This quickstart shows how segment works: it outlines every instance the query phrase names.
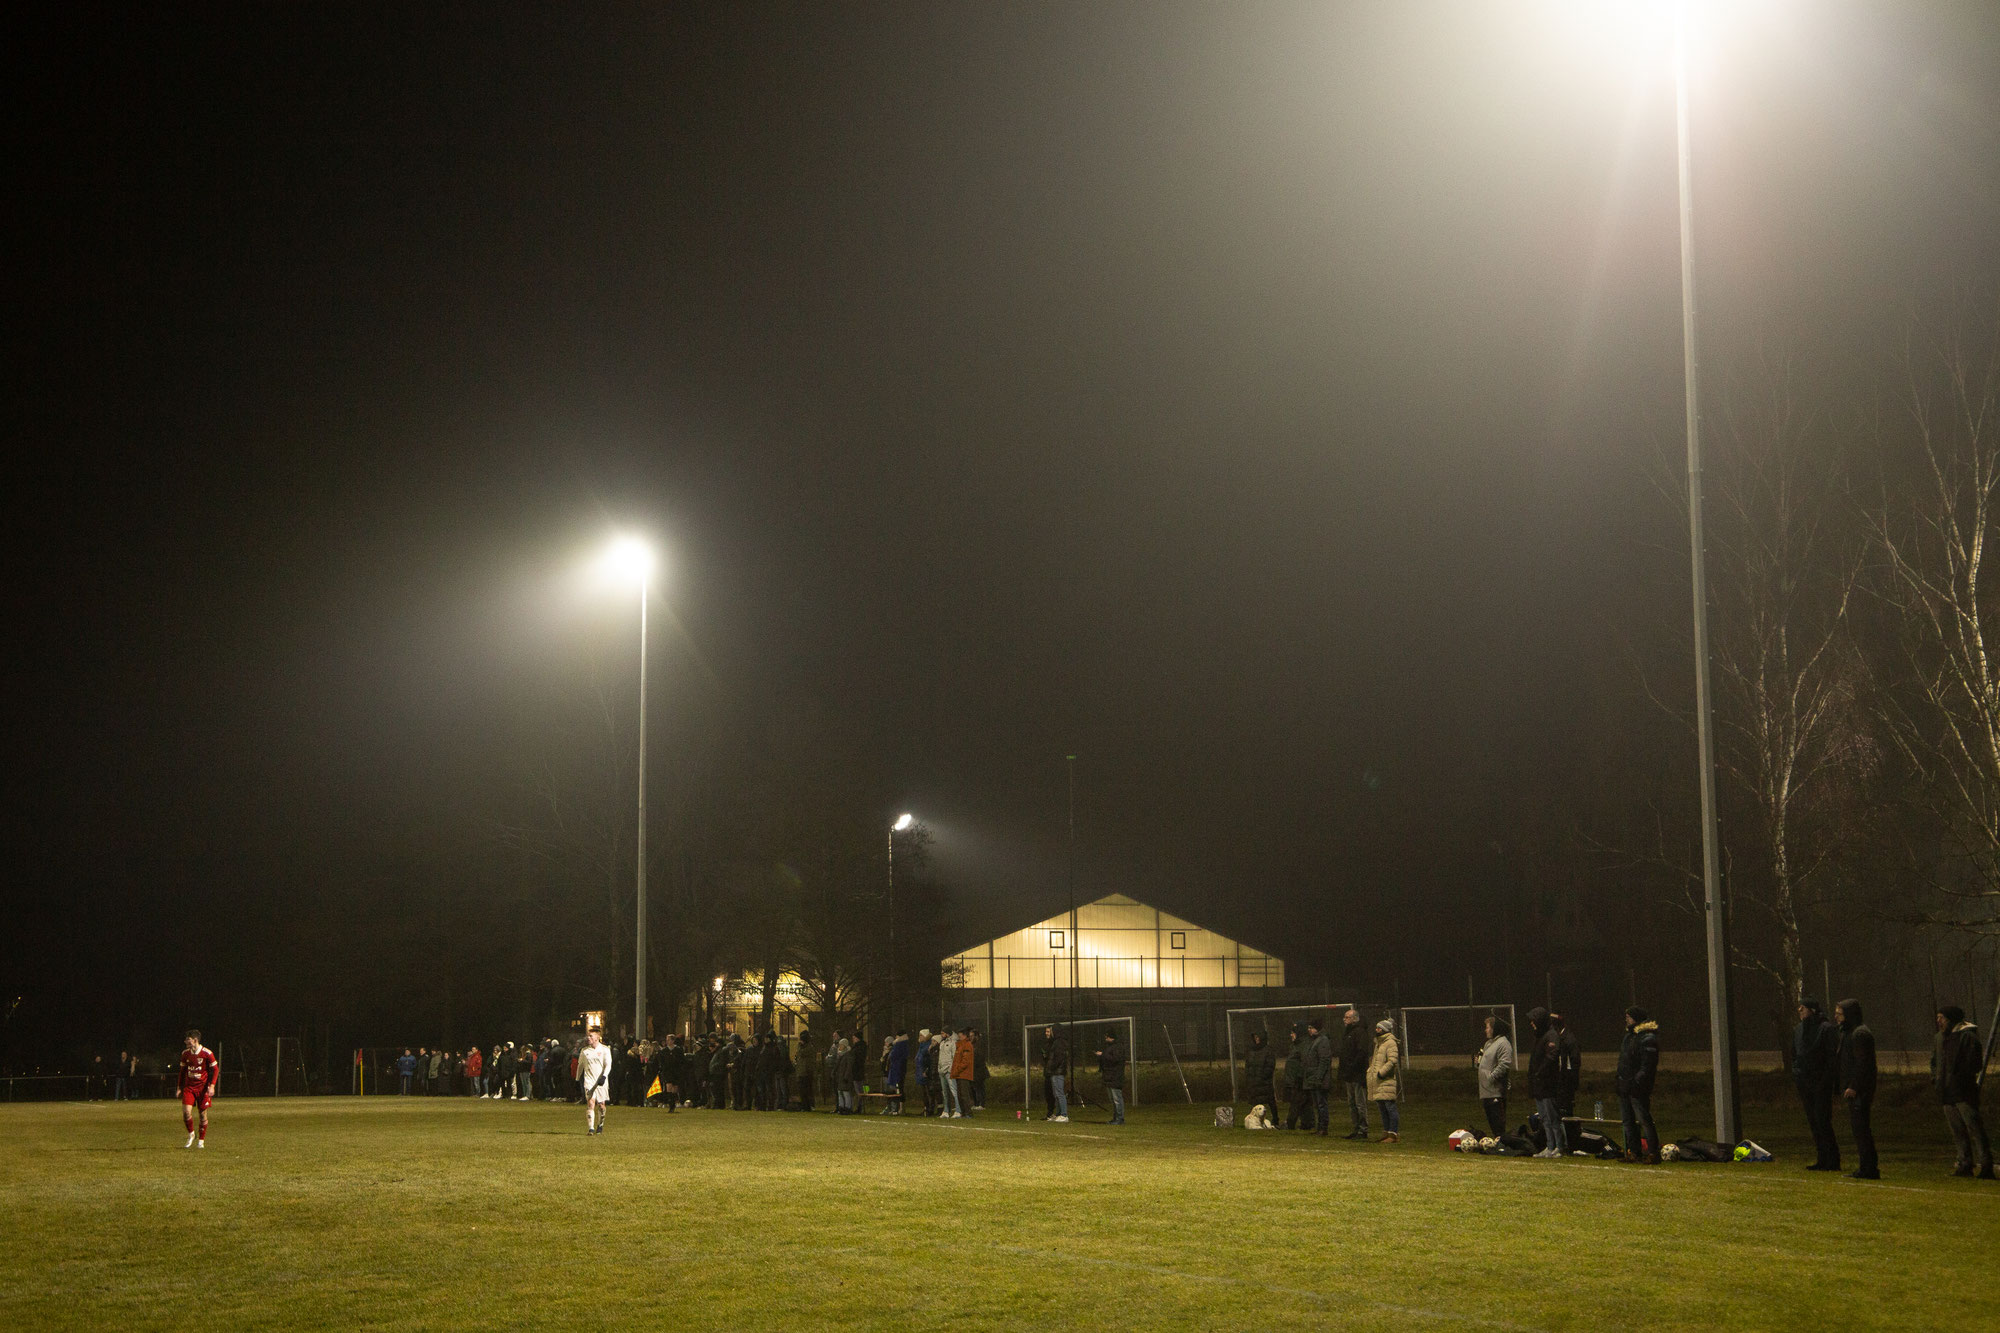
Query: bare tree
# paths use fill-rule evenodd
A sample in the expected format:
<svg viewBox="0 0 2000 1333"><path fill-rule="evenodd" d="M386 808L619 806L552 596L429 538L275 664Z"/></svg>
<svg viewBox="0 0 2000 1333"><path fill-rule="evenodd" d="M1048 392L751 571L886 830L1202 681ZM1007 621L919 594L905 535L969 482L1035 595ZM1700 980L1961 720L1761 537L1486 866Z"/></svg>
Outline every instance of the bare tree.
<svg viewBox="0 0 2000 1333"><path fill-rule="evenodd" d="M1851 830L1858 786L1878 765L1858 702L1866 677L1849 628L1865 550L1825 410L1787 357L1766 357L1726 386L1707 486L1713 507L1708 526L1718 768L1735 792L1727 803L1746 819L1725 820L1725 853L1730 902L1737 921L1733 961L1768 978L1779 993L1781 1014L1797 1003L1805 987L1805 934L1812 911L1838 896L1845 883L1839 856ZM1648 860L1672 873L1674 905L1700 915L1702 884L1691 857L1678 857L1656 812ZM1692 727L1692 715L1670 703L1648 682L1648 696ZM1685 504L1685 491L1662 480L1662 487Z"/></svg>
<svg viewBox="0 0 2000 1333"><path fill-rule="evenodd" d="M2000 300L1975 334L1966 332L1966 320L1941 333L1912 320L1902 359L1901 413L1912 443L1905 468L1886 479L1881 503L1872 515L1873 538L1884 565L1883 593L1900 616L1898 637L1880 710L1890 736L1934 819L1944 851L1930 878L1938 897L1922 914L1933 923L1986 935L2000 935L2000 663L1995 657L2000 580L1988 577L1985 561L2000 518Z"/></svg>

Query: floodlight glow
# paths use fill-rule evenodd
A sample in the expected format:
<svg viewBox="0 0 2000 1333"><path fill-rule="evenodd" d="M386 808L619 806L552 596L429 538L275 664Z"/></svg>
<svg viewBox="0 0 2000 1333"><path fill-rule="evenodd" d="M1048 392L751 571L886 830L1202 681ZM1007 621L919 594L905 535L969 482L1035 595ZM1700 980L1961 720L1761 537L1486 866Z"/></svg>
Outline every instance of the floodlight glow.
<svg viewBox="0 0 2000 1333"><path fill-rule="evenodd" d="M896 820L893 826L893 830L899 832L905 831L913 825L914 819L912 814L905 812Z"/></svg>
<svg viewBox="0 0 2000 1333"><path fill-rule="evenodd" d="M649 545L637 537L623 536L614 540L606 550L601 560L600 570L606 576L630 582L640 582L649 578L654 566L654 555Z"/></svg>

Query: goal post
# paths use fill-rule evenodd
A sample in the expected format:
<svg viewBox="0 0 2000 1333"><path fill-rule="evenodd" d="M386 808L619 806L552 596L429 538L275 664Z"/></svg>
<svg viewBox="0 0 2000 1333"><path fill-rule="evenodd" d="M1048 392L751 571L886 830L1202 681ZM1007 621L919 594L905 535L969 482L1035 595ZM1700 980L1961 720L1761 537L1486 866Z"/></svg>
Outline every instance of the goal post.
<svg viewBox="0 0 2000 1333"><path fill-rule="evenodd" d="M1406 1006L1398 1011L1400 1072L1406 1073L1417 1068L1472 1068L1484 1043L1484 1023L1487 1018L1502 1019L1508 1024L1516 1054L1516 1065L1520 1063L1521 1038L1513 1003L1474 1003L1448 1005ZM1405 1078L1399 1091L1399 1101L1408 1101L1412 1081Z"/></svg>
<svg viewBox="0 0 2000 1333"><path fill-rule="evenodd" d="M1065 1030L1070 1045L1070 1071L1066 1094L1072 1099L1082 1101L1077 1092L1076 1072L1079 1066L1079 1051L1075 1030L1101 1026L1123 1025L1125 1029L1126 1053L1126 1097L1129 1105L1137 1106L1136 1020L1130 1016L1089 1019L1043 1019L1024 1022L1022 1029L1024 1096L1024 1113L1032 1108L1034 1062L1032 1036L1036 1029L1053 1028Z"/></svg>
<svg viewBox="0 0 2000 1333"><path fill-rule="evenodd" d="M1239 1020L1246 1029L1245 1044L1247 1048L1249 1034L1260 1031L1270 1034L1274 1024L1282 1028L1285 1020L1272 1016L1291 1015L1301 1023L1316 1017L1343 1014L1347 1009L1359 1007L1351 1001L1330 1003L1229 1009L1225 1011L1232 1106L1239 1100L1239 1063L1236 1036Z"/></svg>

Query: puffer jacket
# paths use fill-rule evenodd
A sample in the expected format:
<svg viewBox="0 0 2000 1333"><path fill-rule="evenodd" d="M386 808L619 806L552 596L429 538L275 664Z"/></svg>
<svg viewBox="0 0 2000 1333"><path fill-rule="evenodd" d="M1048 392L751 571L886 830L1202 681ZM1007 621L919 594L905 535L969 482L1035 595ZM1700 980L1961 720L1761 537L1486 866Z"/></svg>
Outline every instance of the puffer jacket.
<svg viewBox="0 0 2000 1333"><path fill-rule="evenodd" d="M1400 1052L1395 1036L1392 1032L1377 1032L1374 1038L1373 1049L1368 1071L1368 1096L1371 1101L1395 1101L1399 1094L1398 1079Z"/></svg>
<svg viewBox="0 0 2000 1333"><path fill-rule="evenodd" d="M1651 1096L1655 1085L1659 1056L1657 1022L1649 1020L1630 1027L1622 1038L1614 1088L1621 1096Z"/></svg>
<svg viewBox="0 0 2000 1333"><path fill-rule="evenodd" d="M1302 1086L1307 1091L1324 1091L1331 1087L1334 1068L1334 1055L1331 1041L1323 1031L1316 1034L1309 1033L1304 1048L1304 1071Z"/></svg>
<svg viewBox="0 0 2000 1333"><path fill-rule="evenodd" d="M1367 1068L1372 1056L1368 1031L1361 1023L1347 1024L1343 1021L1342 1033L1339 1044L1339 1058L1338 1077L1344 1083L1365 1083L1367 1074Z"/></svg>
<svg viewBox="0 0 2000 1333"><path fill-rule="evenodd" d="M1500 1033L1483 1045L1476 1059L1478 1095L1482 1100L1501 1099L1506 1096L1509 1076L1514 1066L1514 1052L1510 1037Z"/></svg>
<svg viewBox="0 0 2000 1333"><path fill-rule="evenodd" d="M1275 1052L1267 1045L1260 1047L1253 1047L1245 1058L1245 1074L1246 1086L1253 1091L1274 1086L1276 1067Z"/></svg>

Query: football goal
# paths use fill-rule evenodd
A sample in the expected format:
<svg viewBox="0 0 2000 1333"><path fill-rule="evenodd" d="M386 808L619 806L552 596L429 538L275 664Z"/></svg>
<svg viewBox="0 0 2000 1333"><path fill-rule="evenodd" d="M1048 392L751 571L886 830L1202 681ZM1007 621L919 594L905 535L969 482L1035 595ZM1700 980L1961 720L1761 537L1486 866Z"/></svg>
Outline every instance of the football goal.
<svg viewBox="0 0 2000 1333"><path fill-rule="evenodd" d="M1457 1070L1463 1074L1468 1089L1476 1096L1476 1061L1484 1042L1484 1023L1489 1017L1507 1022L1516 1054L1516 1065L1521 1065L1520 1036L1512 1003L1483 1004L1473 1003L1444 1006L1406 1006L1397 1012L1401 1070ZM1398 1100L1408 1102L1412 1081L1404 1079Z"/></svg>
<svg viewBox="0 0 2000 1333"><path fill-rule="evenodd" d="M1242 1059L1250 1048L1252 1035L1265 1033L1269 1046L1282 1058L1289 1052L1289 1030L1294 1023L1302 1025L1316 1017L1326 1019L1325 1032L1337 1050L1342 1013L1356 1005L1349 1002L1231 1009L1226 1011L1227 1040L1232 1104L1237 1102L1242 1091Z"/></svg>
<svg viewBox="0 0 2000 1333"><path fill-rule="evenodd" d="M1070 1073L1065 1087L1068 1101L1084 1105L1094 1104L1083 1092L1078 1072L1094 1072L1096 1061L1085 1056L1094 1056L1097 1044L1087 1054L1079 1040L1094 1038L1101 1043L1101 1033L1092 1030L1122 1025L1126 1060L1126 1100L1129 1105L1136 1105L1136 1023L1131 1016L1072 1020L1067 1018L1034 1020L1024 1023L1022 1030L1024 1093L1024 1110L1032 1110L1035 1076L1040 1067L1040 1029L1053 1028L1068 1036Z"/></svg>

